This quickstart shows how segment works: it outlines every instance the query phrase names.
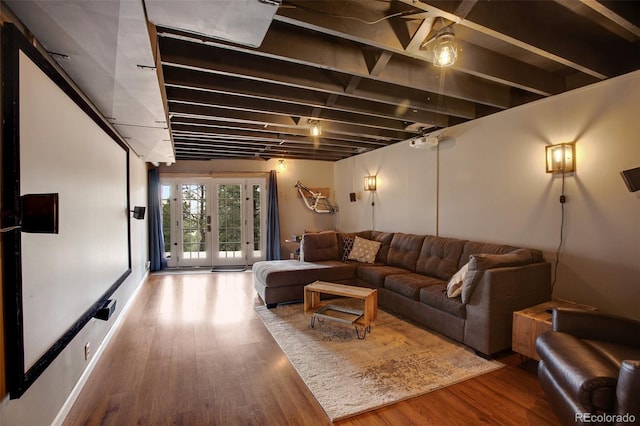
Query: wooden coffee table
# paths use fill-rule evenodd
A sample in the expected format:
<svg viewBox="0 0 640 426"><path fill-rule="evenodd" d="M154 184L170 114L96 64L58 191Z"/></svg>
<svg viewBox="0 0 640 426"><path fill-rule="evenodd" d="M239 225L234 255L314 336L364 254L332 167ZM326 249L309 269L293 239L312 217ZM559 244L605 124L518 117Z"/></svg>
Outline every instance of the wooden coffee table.
<svg viewBox="0 0 640 426"><path fill-rule="evenodd" d="M364 332L361 338L356 326L356 332L361 339L365 337L367 332L371 332L371 324L377 317L377 290L369 288L353 286L320 281L317 281L304 287L304 312L312 312L312 328L316 319L328 319L342 322L359 324L365 328ZM340 296L362 300L364 301L364 310L357 310L334 305L321 303L320 298L320 294L326 294Z"/></svg>

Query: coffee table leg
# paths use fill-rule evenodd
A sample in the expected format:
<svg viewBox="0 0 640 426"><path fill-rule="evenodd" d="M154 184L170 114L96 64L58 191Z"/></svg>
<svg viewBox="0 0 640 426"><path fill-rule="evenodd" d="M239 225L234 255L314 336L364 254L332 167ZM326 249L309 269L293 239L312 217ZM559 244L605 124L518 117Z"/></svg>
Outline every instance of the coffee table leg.
<svg viewBox="0 0 640 426"><path fill-rule="evenodd" d="M377 317L378 295L376 290L368 296L365 300L366 309L370 314L370 321L374 321Z"/></svg>
<svg viewBox="0 0 640 426"><path fill-rule="evenodd" d="M319 304L320 300L320 293L312 290L309 290L305 288L304 293L304 311L307 312L311 310Z"/></svg>

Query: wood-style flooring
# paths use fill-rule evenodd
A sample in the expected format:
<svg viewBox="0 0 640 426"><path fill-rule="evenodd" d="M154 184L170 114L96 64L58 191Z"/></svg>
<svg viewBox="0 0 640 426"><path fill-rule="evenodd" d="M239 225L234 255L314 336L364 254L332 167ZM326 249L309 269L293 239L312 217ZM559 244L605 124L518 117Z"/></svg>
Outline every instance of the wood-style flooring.
<svg viewBox="0 0 640 426"><path fill-rule="evenodd" d="M254 306L262 303L253 289L251 272L166 274L150 276L130 308L128 314L108 345L66 419L65 425L330 425L324 412L254 311ZM559 424L537 380L534 361L521 362L519 354L509 354L498 359L507 367L467 381L339 422L343 425L554 425Z"/></svg>

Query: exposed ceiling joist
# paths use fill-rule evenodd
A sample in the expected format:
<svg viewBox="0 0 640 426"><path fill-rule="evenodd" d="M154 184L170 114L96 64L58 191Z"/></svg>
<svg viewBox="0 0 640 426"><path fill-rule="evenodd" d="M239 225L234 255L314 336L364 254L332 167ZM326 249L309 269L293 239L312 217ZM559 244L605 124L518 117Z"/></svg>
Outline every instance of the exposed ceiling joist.
<svg viewBox="0 0 640 426"><path fill-rule="evenodd" d="M496 0L385 0L284 0L274 13L273 5L263 17L255 0L241 0L268 27L250 28L239 5L222 0L204 0L206 7L194 7L193 2L151 1L157 26L157 49L150 49L159 56L158 81L167 100L165 106L170 122L155 126L166 127L174 141L176 159L249 158L299 158L334 161L560 93L640 69L640 2L599 0ZM104 46L106 38L82 37L85 25L65 17L60 34L41 42L64 52L81 43L88 51L111 51L121 46ZM424 42L435 38L445 27L454 32L459 51L456 63L448 68L434 67L432 45ZM74 2L8 1L20 8L33 3L51 16L39 20L46 23L71 15ZM118 116L135 117L140 103L131 101ZM117 125L130 134L146 123L120 121ZM236 38L232 31L218 32L230 22L245 22ZM169 10L180 10L180 20L165 21L156 17ZM312 120L323 127L321 137L310 136ZM154 150L158 139L150 136L140 145ZM79 79L90 85L94 76L85 72ZM245 36L263 40L251 44ZM85 6L82 13L90 15L93 9ZM205 24L220 17L212 28ZM100 20L100 13L86 19ZM86 93L100 93L95 86ZM118 65L105 63L105 70ZM130 87L132 82L122 83L120 87Z"/></svg>

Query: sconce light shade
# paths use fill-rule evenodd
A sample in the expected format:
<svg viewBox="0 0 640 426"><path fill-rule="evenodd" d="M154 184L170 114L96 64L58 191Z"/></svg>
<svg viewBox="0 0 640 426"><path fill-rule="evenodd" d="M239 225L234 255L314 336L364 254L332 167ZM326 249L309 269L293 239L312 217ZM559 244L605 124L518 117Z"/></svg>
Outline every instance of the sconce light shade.
<svg viewBox="0 0 640 426"><path fill-rule="evenodd" d="M546 173L567 173L575 171L575 142L545 146L546 156Z"/></svg>
<svg viewBox="0 0 640 426"><path fill-rule="evenodd" d="M364 179L364 190L367 191L376 191L377 187L377 179L375 175L369 175L371 176L366 176Z"/></svg>
<svg viewBox="0 0 640 426"><path fill-rule="evenodd" d="M286 168L286 163L285 165L284 159L280 159L278 164L277 167L277 171L280 172L284 172Z"/></svg>

